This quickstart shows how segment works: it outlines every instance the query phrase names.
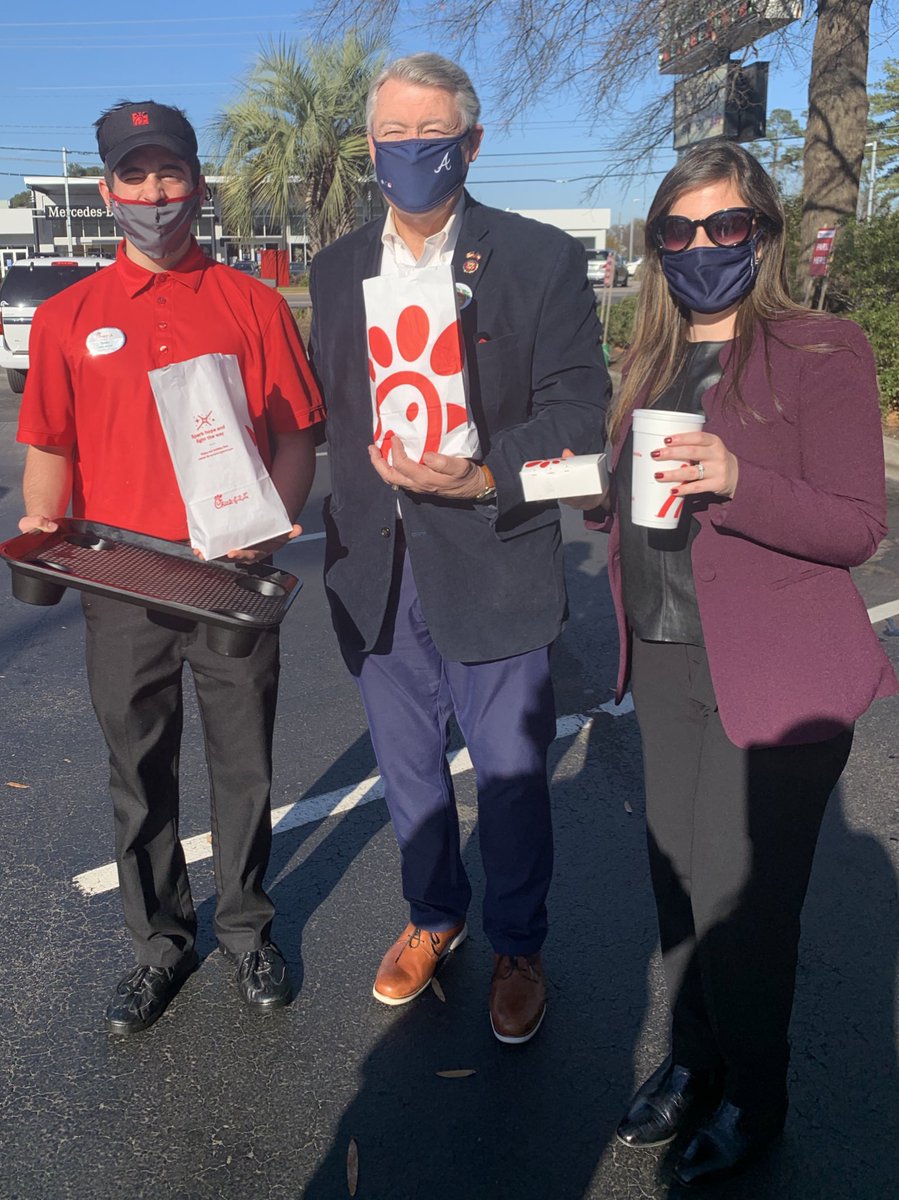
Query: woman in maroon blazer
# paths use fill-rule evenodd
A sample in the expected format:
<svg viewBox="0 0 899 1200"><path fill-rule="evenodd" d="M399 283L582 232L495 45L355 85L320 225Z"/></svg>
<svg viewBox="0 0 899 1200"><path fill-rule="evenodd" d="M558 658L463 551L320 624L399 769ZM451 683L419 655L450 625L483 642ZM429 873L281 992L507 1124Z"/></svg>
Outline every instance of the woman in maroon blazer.
<svg viewBox="0 0 899 1200"><path fill-rule="evenodd" d="M643 741L649 854L672 1017L671 1054L635 1095L617 1133L622 1143L645 1148L690 1134L674 1172L682 1186L719 1179L739 1169L780 1134L787 1110L788 1027L793 997L800 917L823 811L849 756L854 720L876 699L899 689L848 571L871 556L886 531L882 442L874 361L857 325L799 308L787 296L784 213L772 181L753 157L734 143L716 140L695 147L667 174L649 210L647 228L654 250L647 253L633 345L609 426L614 468L613 515L588 514L588 525L610 530L609 572L621 634L619 698L629 678ZM656 457L657 478L686 500L677 530L646 529L631 523L631 413L640 406L706 413L703 432L670 436Z"/></svg>

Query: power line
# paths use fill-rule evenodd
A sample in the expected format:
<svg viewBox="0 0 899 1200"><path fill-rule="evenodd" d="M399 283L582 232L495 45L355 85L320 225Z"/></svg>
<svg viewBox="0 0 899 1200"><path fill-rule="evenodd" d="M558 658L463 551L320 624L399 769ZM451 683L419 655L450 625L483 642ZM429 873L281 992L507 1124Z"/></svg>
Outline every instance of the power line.
<svg viewBox="0 0 899 1200"><path fill-rule="evenodd" d="M22 146L0 146L0 150L24 151L28 151L51 155L57 153L53 148ZM97 155L97 150L95 146L93 150L75 149L71 149L67 147L66 149L68 153L79 154L88 154Z"/></svg>
<svg viewBox="0 0 899 1200"><path fill-rule="evenodd" d="M283 19L295 19L296 13L281 13L225 16L175 18L135 19L114 20L110 19L99 21L47 21L25 22L0 22L0 28L34 28L98 26L109 27L123 25L160 25L206 23L213 23Z"/></svg>
<svg viewBox="0 0 899 1200"><path fill-rule="evenodd" d="M192 43L187 43L182 35L173 35L172 39L165 42L149 43L142 39L138 39L128 42L77 43L59 44L37 43L33 44L11 43L4 43L4 51L36 51L47 52L56 51L69 53L76 51L147 50L170 50L174 48L187 50L208 49L238 49L244 42L211 42L206 39Z"/></svg>
<svg viewBox="0 0 899 1200"><path fill-rule="evenodd" d="M129 91L133 93L144 90L157 91L177 89L181 92L199 88L216 88L233 86L234 80L218 81L161 83L157 82L145 83L135 83L131 81L123 83L105 83L85 85L17 85L18 92L60 92L91 91L116 92Z"/></svg>

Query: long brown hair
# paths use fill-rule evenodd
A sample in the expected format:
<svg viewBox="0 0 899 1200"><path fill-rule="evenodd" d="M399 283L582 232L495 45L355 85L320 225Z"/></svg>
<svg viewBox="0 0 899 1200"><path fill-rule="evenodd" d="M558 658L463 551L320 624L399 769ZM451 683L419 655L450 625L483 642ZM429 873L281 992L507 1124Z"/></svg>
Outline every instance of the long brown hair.
<svg viewBox="0 0 899 1200"><path fill-rule="evenodd" d="M732 183L746 205L761 214L759 222L761 258L753 288L741 300L736 316L736 341L729 386L722 402L746 416L755 415L740 394L739 381L757 334L767 337L769 321L810 311L790 300L787 283L785 213L774 183L759 162L740 145L722 138L705 141L687 151L664 178L647 214L647 238L655 219L670 212L685 192L724 181ZM690 313L673 298L661 268L661 256L647 241L632 344L625 361L623 383L609 416L608 432L613 441L617 440L624 421L640 393L645 393L644 405L649 406L671 385L685 361Z"/></svg>

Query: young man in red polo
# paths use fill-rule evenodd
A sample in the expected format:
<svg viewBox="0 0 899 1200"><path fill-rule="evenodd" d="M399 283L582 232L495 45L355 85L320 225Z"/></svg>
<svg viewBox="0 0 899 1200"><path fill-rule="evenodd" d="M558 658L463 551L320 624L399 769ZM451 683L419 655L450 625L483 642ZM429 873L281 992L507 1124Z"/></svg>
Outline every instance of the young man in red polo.
<svg viewBox="0 0 899 1200"><path fill-rule="evenodd" d="M18 439L28 445L23 485L25 513L19 528L52 530L71 504L72 515L172 540L187 539L186 515L148 378L148 370L213 352L238 358L257 447L292 520L300 512L311 486L315 464L312 428L324 415L292 315L280 294L204 256L191 231L205 194L194 131L181 110L149 101L118 104L95 123L105 173L99 191L124 235L114 265L48 300L36 313L31 336L31 367L21 408ZM284 959L270 938L274 908L262 886L270 849L271 748L278 679L278 632L262 632L250 656L232 659L210 651L201 630L104 596L84 595L88 676L92 701L109 748L118 873L125 919L138 963L118 984L105 1014L110 1033L135 1034L155 1022L197 963L195 915L178 830L178 760L182 723L182 668L191 666L202 718L210 782L216 891L215 930L223 953L236 964L240 995L254 1011L268 1011L288 1003L291 986ZM269 545L234 549L229 556L251 562L272 552Z"/></svg>

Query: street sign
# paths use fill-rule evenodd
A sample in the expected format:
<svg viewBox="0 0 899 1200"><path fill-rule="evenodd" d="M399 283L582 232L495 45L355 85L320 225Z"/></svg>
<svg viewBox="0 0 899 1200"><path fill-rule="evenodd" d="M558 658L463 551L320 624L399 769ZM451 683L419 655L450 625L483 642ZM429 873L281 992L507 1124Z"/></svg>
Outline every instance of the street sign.
<svg viewBox="0 0 899 1200"><path fill-rule="evenodd" d="M767 34L788 24L802 16L802 0L684 0L663 0L660 17L658 65L660 73L688 75L707 67L725 62L730 54L755 42Z"/></svg>
<svg viewBox="0 0 899 1200"><path fill-rule="evenodd" d="M835 228L825 228L818 231L810 262L810 277L825 277L828 273L835 235Z"/></svg>
<svg viewBox="0 0 899 1200"><path fill-rule="evenodd" d="M674 149L681 150L710 137L721 136L740 141L749 141L766 136L768 62L759 62L744 66L734 60L725 64L703 71L677 82L674 89Z"/></svg>

